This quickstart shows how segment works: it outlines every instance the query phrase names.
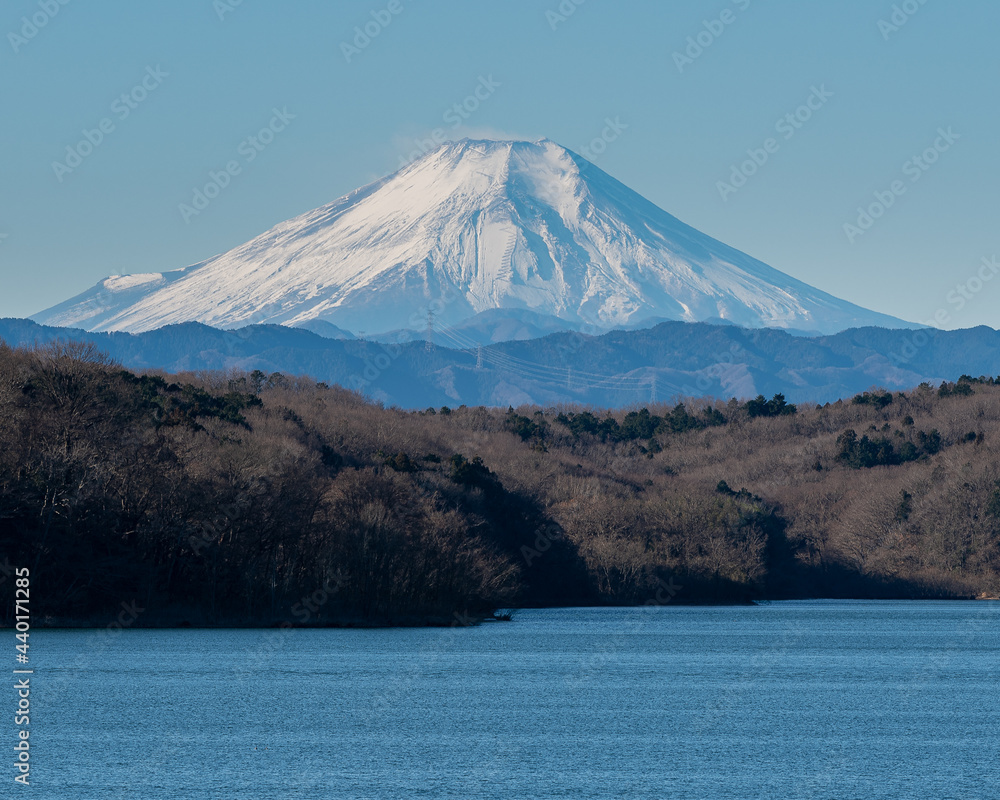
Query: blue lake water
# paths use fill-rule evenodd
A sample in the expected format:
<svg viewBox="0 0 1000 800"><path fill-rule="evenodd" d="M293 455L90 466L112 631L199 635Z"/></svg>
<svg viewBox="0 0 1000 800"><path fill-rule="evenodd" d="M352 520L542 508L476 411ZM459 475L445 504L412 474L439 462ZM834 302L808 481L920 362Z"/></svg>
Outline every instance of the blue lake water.
<svg viewBox="0 0 1000 800"><path fill-rule="evenodd" d="M453 629L328 630L33 631L32 638L31 789L14 785L10 766L3 797L181 800L188 798L762 798L1000 798L1000 603L896 602L784 602L751 607L524 610L512 622Z"/></svg>

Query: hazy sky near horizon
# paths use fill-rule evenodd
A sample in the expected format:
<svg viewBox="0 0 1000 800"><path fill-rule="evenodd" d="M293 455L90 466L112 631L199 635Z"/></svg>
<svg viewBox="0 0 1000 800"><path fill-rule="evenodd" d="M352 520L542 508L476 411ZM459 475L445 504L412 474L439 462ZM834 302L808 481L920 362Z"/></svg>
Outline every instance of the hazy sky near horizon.
<svg viewBox="0 0 1000 800"><path fill-rule="evenodd" d="M880 312L950 328L1000 324L998 199L1000 107L996 98L1000 4L986 0L796 2L792 0L714 0L710 2L393 0L357 1L176 0L158 4L69 0L9 0L0 11L0 92L6 117L0 132L0 316L26 317L86 289L107 275L168 270L198 262L244 242L280 221L321 205L394 170L441 138L550 138L574 150L683 221L825 291Z"/></svg>

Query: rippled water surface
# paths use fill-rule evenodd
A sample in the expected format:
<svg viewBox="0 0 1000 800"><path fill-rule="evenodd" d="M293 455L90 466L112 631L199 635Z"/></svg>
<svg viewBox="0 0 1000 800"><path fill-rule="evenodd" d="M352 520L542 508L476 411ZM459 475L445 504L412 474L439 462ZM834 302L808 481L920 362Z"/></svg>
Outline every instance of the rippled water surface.
<svg viewBox="0 0 1000 800"><path fill-rule="evenodd" d="M114 637L102 631L37 631L32 633L32 788L9 784L18 796L38 798L331 798L838 798L1000 798L1000 603L890 602L786 602L751 607L527 610L516 613L514 622L453 629L327 630L131 630Z"/></svg>

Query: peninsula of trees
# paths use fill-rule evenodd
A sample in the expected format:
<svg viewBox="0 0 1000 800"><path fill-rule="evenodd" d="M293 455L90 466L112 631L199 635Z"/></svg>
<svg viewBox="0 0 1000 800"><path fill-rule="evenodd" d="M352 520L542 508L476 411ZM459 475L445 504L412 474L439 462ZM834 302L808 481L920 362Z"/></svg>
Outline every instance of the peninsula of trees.
<svg viewBox="0 0 1000 800"><path fill-rule="evenodd" d="M139 374L126 370L89 345L57 343L38 348L0 347L0 552L7 566L30 566L34 624L107 624L125 603L138 610L135 625L436 624L487 617L498 609L518 606L729 602L808 597L988 598L1000 592L1000 390L995 378L970 378L896 394L876 389L825 406L790 406L781 395L725 403L696 400L610 411L591 408L432 408L417 412L382 407L344 389L275 373Z"/></svg>

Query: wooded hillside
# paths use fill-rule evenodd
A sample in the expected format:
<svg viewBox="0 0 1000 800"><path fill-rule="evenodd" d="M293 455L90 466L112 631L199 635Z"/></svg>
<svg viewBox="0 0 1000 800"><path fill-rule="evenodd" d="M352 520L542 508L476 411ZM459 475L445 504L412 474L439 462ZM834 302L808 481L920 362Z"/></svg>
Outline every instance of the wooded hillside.
<svg viewBox="0 0 1000 800"><path fill-rule="evenodd" d="M0 551L10 564L31 567L34 623L99 622L133 599L143 610L136 624L408 623L447 622L457 613L478 616L504 606L665 602L733 602L782 597L970 597L1000 593L1000 386L990 377L897 393L876 390L821 407L791 406L780 396L717 404L696 400L611 412L581 408L439 408L418 412L379 407L344 389L277 374L134 374L87 345L57 343L38 349L0 348Z"/></svg>

